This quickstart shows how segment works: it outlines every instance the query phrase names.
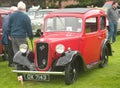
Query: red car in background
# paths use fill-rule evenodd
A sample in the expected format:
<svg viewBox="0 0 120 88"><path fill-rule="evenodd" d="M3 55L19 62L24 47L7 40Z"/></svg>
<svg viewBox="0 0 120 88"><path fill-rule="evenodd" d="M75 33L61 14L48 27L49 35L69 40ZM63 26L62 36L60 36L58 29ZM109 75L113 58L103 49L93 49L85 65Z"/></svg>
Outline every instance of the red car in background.
<svg viewBox="0 0 120 88"><path fill-rule="evenodd" d="M9 12L10 11L6 10L0 8L0 56L2 56L2 60L6 60L7 58L7 54L5 50L4 51L4 46L2 44L2 33L3 35L2 30L2 21L3 17L9 14Z"/></svg>
<svg viewBox="0 0 120 88"><path fill-rule="evenodd" d="M107 9L111 7L113 2L112 0L110 1L106 1L103 6L103 8L106 8Z"/></svg>
<svg viewBox="0 0 120 88"><path fill-rule="evenodd" d="M106 16L104 11L102 10L97 9L93 8L64 8L66 9L62 9L56 10L47 15L44 20L44 27L43 32L39 38L35 40L34 45L34 51L32 51L28 50L28 46L25 44L20 45L20 51L16 53L13 60L16 65L16 70L12 71L18 73L18 76L22 76L24 80L38 80L43 81L50 80L50 75L64 75L65 79L65 83L68 85L74 83L76 80L80 71L85 71L95 67L95 66L104 67L108 64L108 56L112 55L110 42L106 39L107 34L106 25Z"/></svg>

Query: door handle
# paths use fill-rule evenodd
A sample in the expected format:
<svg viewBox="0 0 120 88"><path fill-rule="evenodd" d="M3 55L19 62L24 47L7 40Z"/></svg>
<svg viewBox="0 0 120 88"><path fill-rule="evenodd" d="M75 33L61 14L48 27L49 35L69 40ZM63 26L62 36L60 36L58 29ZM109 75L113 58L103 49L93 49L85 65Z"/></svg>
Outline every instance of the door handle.
<svg viewBox="0 0 120 88"><path fill-rule="evenodd" d="M98 39L101 39L103 37L99 36Z"/></svg>

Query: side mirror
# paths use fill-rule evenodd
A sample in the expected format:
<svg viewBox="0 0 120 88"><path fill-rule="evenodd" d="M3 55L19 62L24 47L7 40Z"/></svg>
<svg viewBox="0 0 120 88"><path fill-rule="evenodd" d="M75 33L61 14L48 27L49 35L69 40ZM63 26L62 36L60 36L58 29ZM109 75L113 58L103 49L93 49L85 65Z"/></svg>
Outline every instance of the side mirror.
<svg viewBox="0 0 120 88"><path fill-rule="evenodd" d="M38 29L35 35L35 37L39 37L43 35L43 31L42 33L40 29Z"/></svg>

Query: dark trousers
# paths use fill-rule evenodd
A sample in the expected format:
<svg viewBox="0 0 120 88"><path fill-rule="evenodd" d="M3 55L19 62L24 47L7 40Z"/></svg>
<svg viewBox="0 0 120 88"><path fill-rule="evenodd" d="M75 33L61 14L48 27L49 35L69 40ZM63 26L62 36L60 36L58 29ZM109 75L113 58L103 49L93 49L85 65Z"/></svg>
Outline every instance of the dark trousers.
<svg viewBox="0 0 120 88"><path fill-rule="evenodd" d="M14 54L18 53L16 52L19 51L19 46L22 44L27 44L27 42L26 38L12 38L12 44L13 48L12 46Z"/></svg>
<svg viewBox="0 0 120 88"><path fill-rule="evenodd" d="M9 40L8 45L8 57L9 65L13 63L14 51L13 53L12 42L13 41Z"/></svg>
<svg viewBox="0 0 120 88"><path fill-rule="evenodd" d="M108 36L108 40L112 41L113 44L116 40L117 32L117 22L109 22L109 27Z"/></svg>

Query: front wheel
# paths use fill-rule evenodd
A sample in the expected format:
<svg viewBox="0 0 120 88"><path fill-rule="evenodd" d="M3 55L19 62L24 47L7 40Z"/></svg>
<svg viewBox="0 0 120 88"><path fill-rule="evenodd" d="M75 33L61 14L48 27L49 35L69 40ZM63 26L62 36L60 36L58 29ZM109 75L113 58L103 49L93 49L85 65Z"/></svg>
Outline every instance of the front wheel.
<svg viewBox="0 0 120 88"><path fill-rule="evenodd" d="M74 62L70 62L72 63L67 64L65 68L65 82L68 86L69 85L76 81L78 72L77 69L77 67Z"/></svg>

